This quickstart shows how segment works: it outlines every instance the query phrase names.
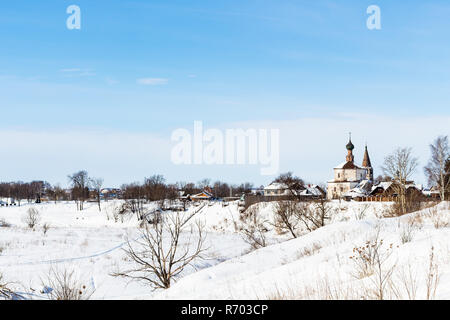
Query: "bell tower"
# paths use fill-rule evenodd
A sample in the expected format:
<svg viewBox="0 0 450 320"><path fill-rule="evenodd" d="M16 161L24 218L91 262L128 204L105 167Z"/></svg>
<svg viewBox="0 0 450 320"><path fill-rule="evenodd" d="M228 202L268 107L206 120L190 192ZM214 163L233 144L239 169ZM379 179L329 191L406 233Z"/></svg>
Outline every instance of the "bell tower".
<svg viewBox="0 0 450 320"><path fill-rule="evenodd" d="M368 151L367 145L366 143L364 157L362 165L362 167L366 169L367 171L367 176L366 178L371 181L373 181L373 170L370 159Z"/></svg>

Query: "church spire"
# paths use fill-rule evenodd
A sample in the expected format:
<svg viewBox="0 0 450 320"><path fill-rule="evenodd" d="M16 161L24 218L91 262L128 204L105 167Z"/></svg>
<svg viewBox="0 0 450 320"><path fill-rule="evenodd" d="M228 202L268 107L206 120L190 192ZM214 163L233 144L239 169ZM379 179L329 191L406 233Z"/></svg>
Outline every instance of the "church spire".
<svg viewBox="0 0 450 320"><path fill-rule="evenodd" d="M363 160L362 167L366 168L370 168L372 167L368 151L367 144L365 147L365 151Z"/></svg>
<svg viewBox="0 0 450 320"><path fill-rule="evenodd" d="M373 179L373 170L370 159L368 151L367 145L366 143L365 150L362 166L363 168L367 169L367 179L372 181Z"/></svg>
<svg viewBox="0 0 450 320"><path fill-rule="evenodd" d="M351 140L351 133L349 133L349 142L346 146L346 148L348 151L347 158L346 156L346 161L349 162L353 163L354 161L353 151L355 147L354 146Z"/></svg>

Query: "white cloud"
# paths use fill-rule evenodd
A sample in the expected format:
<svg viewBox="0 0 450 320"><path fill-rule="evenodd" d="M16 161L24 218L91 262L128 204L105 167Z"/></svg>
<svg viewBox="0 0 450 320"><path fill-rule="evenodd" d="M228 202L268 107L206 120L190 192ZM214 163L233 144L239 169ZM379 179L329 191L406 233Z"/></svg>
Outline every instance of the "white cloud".
<svg viewBox="0 0 450 320"><path fill-rule="evenodd" d="M89 69L71 68L66 68L68 69L64 69L58 70L65 75L63 76L66 77L71 77L69 78L76 77L84 77L95 76L96 74L93 70Z"/></svg>
<svg viewBox="0 0 450 320"><path fill-rule="evenodd" d="M137 79L137 83L141 85L152 85L150 86L157 85L167 85L169 80L164 78L139 78L141 79Z"/></svg>

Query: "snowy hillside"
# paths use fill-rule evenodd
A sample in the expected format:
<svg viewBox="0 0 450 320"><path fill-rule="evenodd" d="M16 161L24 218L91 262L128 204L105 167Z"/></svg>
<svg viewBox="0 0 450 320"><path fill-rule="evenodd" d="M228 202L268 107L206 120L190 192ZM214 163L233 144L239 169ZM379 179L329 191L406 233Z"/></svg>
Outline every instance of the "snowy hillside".
<svg viewBox="0 0 450 320"><path fill-rule="evenodd" d="M265 221L268 246L254 251L239 232L242 223L237 202L223 207L221 203L189 208L187 214L196 213L192 222L202 221L205 230L207 251L203 260L195 261L194 267L185 269L180 278L170 289L153 291L143 282L131 282L110 275L116 271L132 265L123 250L127 239L134 240L140 237L139 222L135 216L115 221L113 213L121 202L103 202L101 213L95 204L88 204L83 212L76 211L75 203L37 204L0 208L0 272L6 280L14 285L14 289L31 298L46 299L43 289L51 269L72 269L88 288L95 288L92 298L97 299L346 299L376 298L377 276L389 275L389 279L382 282L385 298L418 298L435 297L441 299L450 299L450 229L446 223L450 222L449 203L441 203L435 208L427 209L399 218L382 218L388 203L333 203L334 214L328 225L311 233L304 230L296 240L285 233L281 234L273 227L274 205L269 203L250 207ZM30 207L40 211L40 223L33 229L28 228L22 219ZM363 259L368 255L373 256L373 247L382 261L380 268ZM45 234L43 225L50 224L50 228ZM149 204L149 208L156 208L156 204ZM433 286L433 280L440 280Z"/></svg>

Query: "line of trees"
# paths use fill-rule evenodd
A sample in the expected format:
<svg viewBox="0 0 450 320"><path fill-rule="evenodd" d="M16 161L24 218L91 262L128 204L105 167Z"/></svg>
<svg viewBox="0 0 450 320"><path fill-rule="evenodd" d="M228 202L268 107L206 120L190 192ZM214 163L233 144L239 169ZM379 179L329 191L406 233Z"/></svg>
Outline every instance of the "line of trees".
<svg viewBox="0 0 450 320"><path fill-rule="evenodd" d="M51 187L49 183L44 181L35 181L27 183L19 181L17 182L0 182L0 197L5 198L12 198L16 200L20 207L21 200L26 200L29 202L40 199L46 191L48 189Z"/></svg>
<svg viewBox="0 0 450 320"><path fill-rule="evenodd" d="M114 189L115 198L121 198L129 201L130 205L135 206L135 212L142 208L143 203L153 201L162 201L161 207L165 200L173 200L179 197L179 192L182 191L184 195L193 195L206 190L210 192L213 197L220 198L240 195L251 192L253 185L252 183L243 183L239 185L234 185L219 181L213 183L208 179L204 179L196 183L189 182L180 182L173 184L167 183L164 176L157 174L144 179L143 182L135 182L127 184L123 184L119 190ZM0 197L5 198L13 198L20 206L20 202L25 199L29 202L39 201L43 198L56 202L70 200L75 201L78 210L82 211L86 201L97 200L99 212L101 209L101 203L104 179L100 178L90 177L86 170L81 170L67 176L70 187L69 189L63 189L58 183L54 186L47 182L43 181L34 181L29 183L21 182L4 182L0 183Z"/></svg>
<svg viewBox="0 0 450 320"><path fill-rule="evenodd" d="M177 182L176 185L177 190L184 191L184 194L191 195L199 193L205 190L209 190L214 198L221 198L237 196L250 193L254 187L253 183L248 182L240 184L230 184L225 182L219 181L211 182L211 179L204 179L196 183Z"/></svg>

